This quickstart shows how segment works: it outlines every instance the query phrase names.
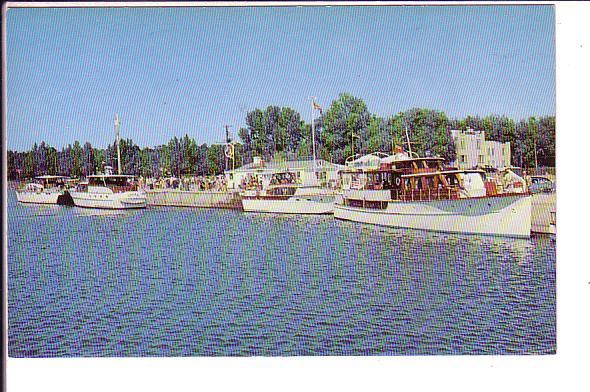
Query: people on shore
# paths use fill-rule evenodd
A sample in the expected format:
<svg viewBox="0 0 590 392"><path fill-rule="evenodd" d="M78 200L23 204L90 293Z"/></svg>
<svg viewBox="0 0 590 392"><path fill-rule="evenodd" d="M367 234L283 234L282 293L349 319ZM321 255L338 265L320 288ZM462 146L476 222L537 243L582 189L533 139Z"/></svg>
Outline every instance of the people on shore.
<svg viewBox="0 0 590 392"><path fill-rule="evenodd" d="M225 176L221 175L216 176L184 176L179 178L175 177L139 178L140 188L149 190L156 189L172 189L184 191L227 191L227 182Z"/></svg>

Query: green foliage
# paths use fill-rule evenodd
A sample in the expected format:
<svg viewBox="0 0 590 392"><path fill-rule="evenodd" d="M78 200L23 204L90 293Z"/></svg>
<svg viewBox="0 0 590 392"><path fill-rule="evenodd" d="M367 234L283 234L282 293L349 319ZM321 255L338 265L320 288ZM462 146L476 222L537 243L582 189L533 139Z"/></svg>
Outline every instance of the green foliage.
<svg viewBox="0 0 590 392"><path fill-rule="evenodd" d="M486 131L486 139L511 143L512 165L524 167L543 166L555 166L555 116L531 117L517 122L505 116L491 115L485 117L473 116L450 120L443 112L422 108L415 108L384 118L371 113L362 99L344 93L334 100L324 113L314 120L317 157L336 163L344 163L345 159L353 154L364 154L378 151L390 153L397 144L407 150L406 129L414 152L421 156L426 155L440 156L450 162L455 160L455 149L450 130L464 130L469 128ZM225 158L223 145L199 145L186 134L181 138L174 137L162 146L140 148L130 139L120 140L122 168L125 173L146 176L176 175L215 175L250 162L256 154L270 160L304 159L312 156L311 124L303 121L299 113L288 107L269 106L265 109L254 109L246 114L246 126L237 131L241 143L235 143L235 164ZM43 142L33 145L30 151L21 152L7 151L7 169L9 180L46 174L58 174L77 177L103 171L105 163L117 168L116 146L112 144L103 149L94 148L88 143L81 145L78 140L59 151Z"/></svg>
<svg viewBox="0 0 590 392"><path fill-rule="evenodd" d="M328 110L321 118L321 132L319 133L320 151L320 155L325 159L334 162L343 163L347 157L352 155L354 149L355 153L366 151L365 141L367 136L367 130L371 117L366 105L362 99L353 96L347 93L342 93L337 100L333 101Z"/></svg>

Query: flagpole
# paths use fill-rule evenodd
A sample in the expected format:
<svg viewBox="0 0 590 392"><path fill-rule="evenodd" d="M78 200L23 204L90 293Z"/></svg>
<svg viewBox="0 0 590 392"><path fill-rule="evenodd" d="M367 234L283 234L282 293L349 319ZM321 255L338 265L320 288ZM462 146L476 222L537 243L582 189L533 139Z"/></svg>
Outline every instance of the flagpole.
<svg viewBox="0 0 590 392"><path fill-rule="evenodd" d="M115 118L115 128L116 134L117 150L118 160L117 158L118 164L118 173L120 176L121 172L121 164L120 145L120 135L119 131L120 125L119 119L117 114Z"/></svg>

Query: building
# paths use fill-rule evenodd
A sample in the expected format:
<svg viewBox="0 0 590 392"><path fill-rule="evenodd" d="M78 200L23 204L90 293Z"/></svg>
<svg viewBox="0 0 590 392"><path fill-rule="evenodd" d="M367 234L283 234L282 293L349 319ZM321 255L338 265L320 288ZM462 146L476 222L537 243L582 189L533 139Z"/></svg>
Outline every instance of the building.
<svg viewBox="0 0 590 392"><path fill-rule="evenodd" d="M453 166L463 169L490 167L494 168L509 167L511 164L511 151L509 142L504 143L485 140L485 131L466 130L451 130L455 145L456 155L456 160Z"/></svg>
<svg viewBox="0 0 590 392"><path fill-rule="evenodd" d="M274 161L267 162L259 157L254 157L254 162L232 170L224 171L229 189L239 189L246 179L253 177L258 178L262 181L267 181L276 173L287 172L295 174L303 186L325 186L334 187L338 179L338 173L344 166L331 163L321 159L316 160L314 173L314 160Z"/></svg>

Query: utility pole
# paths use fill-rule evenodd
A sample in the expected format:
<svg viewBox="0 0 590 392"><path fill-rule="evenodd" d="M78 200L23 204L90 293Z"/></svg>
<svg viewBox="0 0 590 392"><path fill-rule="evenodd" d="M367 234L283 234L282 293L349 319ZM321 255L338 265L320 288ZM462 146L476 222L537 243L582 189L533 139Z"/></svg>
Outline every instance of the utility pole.
<svg viewBox="0 0 590 392"><path fill-rule="evenodd" d="M535 174L537 174L538 167L537 154L536 137L535 137L533 141L534 143L534 150L535 168Z"/></svg>

